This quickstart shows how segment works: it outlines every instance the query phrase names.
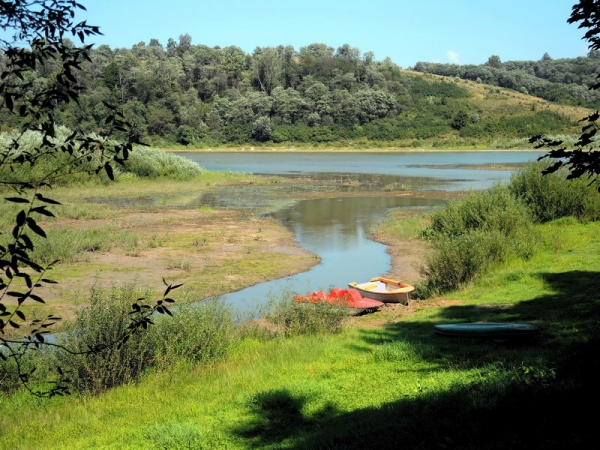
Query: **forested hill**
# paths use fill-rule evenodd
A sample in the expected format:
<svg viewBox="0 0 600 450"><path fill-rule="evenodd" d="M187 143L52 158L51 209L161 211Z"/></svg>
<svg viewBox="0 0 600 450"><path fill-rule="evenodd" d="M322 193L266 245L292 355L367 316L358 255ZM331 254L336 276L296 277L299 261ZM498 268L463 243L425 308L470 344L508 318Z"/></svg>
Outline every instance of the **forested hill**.
<svg viewBox="0 0 600 450"><path fill-rule="evenodd" d="M380 146L423 147L523 147L529 136L540 133L572 134L578 131L575 120L585 115L584 109L552 104L530 96L456 78L453 70L450 79L403 70L389 59L378 61L371 52L363 52L346 44L336 49L324 44L312 44L297 50L290 46L256 48L251 55L234 46L222 48L193 45L189 35L182 35L177 42L171 38L165 47L155 39L146 44L142 42L129 49L113 49L104 45L90 51L91 62L84 63L76 81L82 92L79 103L57 108L59 124L86 132L102 133L102 121L107 111L104 102L118 105L132 125L134 137L151 144L163 146L186 145L195 147L268 144L376 147ZM57 68L48 63L25 76L23 83L29 88L24 98L55 79ZM0 104L0 123L3 130L19 127L19 123ZM588 88L580 86L582 93Z"/></svg>
<svg viewBox="0 0 600 450"><path fill-rule="evenodd" d="M596 109L600 108L600 91L588 89L598 83L597 76L600 72L600 52L592 52L586 57L554 59L547 53L538 61L509 61L503 63L497 55L491 56L485 64L477 65L463 65L420 62L415 65L414 70L420 72L459 78L502 87L562 104L582 106Z"/></svg>

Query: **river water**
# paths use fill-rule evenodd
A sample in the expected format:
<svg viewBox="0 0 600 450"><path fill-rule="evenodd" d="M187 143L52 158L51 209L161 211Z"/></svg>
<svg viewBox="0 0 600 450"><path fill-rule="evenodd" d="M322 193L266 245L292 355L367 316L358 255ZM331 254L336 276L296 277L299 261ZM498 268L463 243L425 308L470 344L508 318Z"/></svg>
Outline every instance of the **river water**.
<svg viewBox="0 0 600 450"><path fill-rule="evenodd" d="M302 200L271 214L293 232L296 240L305 248L321 258L321 262L306 272L292 276L259 284L224 296L225 301L241 312L256 311L257 307L283 295L302 294L321 289L326 290L332 287L345 287L350 281L365 282L372 277L384 275L392 267L386 246L368 239L370 227L395 208L432 208L440 205L443 201L423 198L387 197L374 195L366 197L341 196L337 198ZM377 176L385 176L387 184L396 177L404 182L408 179L419 179L418 190L445 190L450 191L487 188L497 182L505 182L510 179L511 171L495 169L494 165L520 164L538 158L539 152L445 152L382 153L304 152L269 153L265 152L181 152L180 156L191 159L207 170L290 176L306 174L370 174L370 179L377 180ZM236 201L216 198L215 202L225 204Z"/></svg>
<svg viewBox="0 0 600 450"><path fill-rule="evenodd" d="M492 169L492 165L520 164L536 159L544 153L533 151L500 151L496 152L482 151L461 151L417 152L371 152L367 153L349 152L179 152L179 156L190 159L209 171L226 171L278 175L291 175L307 173L339 173L389 175L444 181L446 190L483 189L498 181L505 182L510 178L511 171ZM431 188L437 188L437 184L432 183Z"/></svg>

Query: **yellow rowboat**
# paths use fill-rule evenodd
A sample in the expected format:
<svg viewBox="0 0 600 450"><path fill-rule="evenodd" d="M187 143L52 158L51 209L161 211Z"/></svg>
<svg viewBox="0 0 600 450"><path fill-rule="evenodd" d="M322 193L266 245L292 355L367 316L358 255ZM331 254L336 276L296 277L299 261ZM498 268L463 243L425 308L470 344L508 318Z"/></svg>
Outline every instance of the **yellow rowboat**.
<svg viewBox="0 0 600 450"><path fill-rule="evenodd" d="M358 290L363 297L369 298L386 303L400 303L406 305L408 305L410 293L414 291L414 286L402 282L379 277L371 278L370 282L359 284L355 282L348 283L348 287Z"/></svg>

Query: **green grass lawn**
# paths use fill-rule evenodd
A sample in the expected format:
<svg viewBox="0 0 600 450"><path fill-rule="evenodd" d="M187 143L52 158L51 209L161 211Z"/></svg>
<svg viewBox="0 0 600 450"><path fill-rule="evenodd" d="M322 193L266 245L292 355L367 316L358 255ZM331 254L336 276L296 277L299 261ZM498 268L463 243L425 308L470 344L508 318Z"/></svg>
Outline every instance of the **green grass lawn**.
<svg viewBox="0 0 600 450"><path fill-rule="evenodd" d="M84 449L265 448L396 448L421 449L591 448L597 444L597 416L587 413L587 405L600 398L597 383L599 349L600 223L583 224L564 219L540 227L544 246L530 261L512 261L466 289L423 304L416 313L384 326L372 327L377 314L358 318L356 325L336 335L302 336L269 340L248 337L238 342L225 361L209 366L182 365L147 375L139 384L117 388L97 397L70 397L39 401L25 394L0 398L0 449ZM436 322L502 321L535 323L542 335L528 342L483 342L437 337L431 330Z"/></svg>

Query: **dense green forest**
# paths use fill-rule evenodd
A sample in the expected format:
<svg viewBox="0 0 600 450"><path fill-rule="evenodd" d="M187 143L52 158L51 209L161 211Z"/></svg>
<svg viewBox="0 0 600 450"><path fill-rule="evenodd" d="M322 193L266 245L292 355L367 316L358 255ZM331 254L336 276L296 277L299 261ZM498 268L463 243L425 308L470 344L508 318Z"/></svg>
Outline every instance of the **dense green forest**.
<svg viewBox="0 0 600 450"><path fill-rule="evenodd" d="M498 139L526 138L536 133L569 134L575 131L573 116L542 104L538 105L521 100L513 106L490 107L501 92L490 88L485 99L478 99L469 83L456 78L457 69L450 70L451 78L443 79L403 70L389 59L377 61L371 52L364 53L346 44L336 49L324 44L312 44L297 50L290 46L256 48L251 55L234 46L223 48L192 44L192 38L187 34L168 41L166 47L153 38L148 44L141 42L129 49L112 49L105 45L90 50L90 59L72 81L80 90L79 102L57 107L57 121L70 129L103 134L102 118L108 113L105 103L119 106L132 127L132 137L154 145L187 145L192 147L270 143L300 143L334 145L379 145L383 142L404 146L436 145L443 146L477 146ZM587 74L561 78L575 84L560 84L561 89L573 90L573 99L579 91L588 93L586 86L598 71L597 58L579 58L565 65L564 73ZM58 68L47 62L24 76L20 83L28 88L22 102L43 87L55 82ZM18 118L0 105L0 128L6 131L19 127ZM501 69L483 66L476 78L485 83L505 85L484 74L502 72L512 63L504 63ZM584 101L566 102L589 106L598 102L592 93ZM554 62L545 60L536 64L546 67ZM539 95L535 88L527 84L529 93ZM556 95L556 100L565 101L566 96ZM419 63L417 69L424 70L424 63ZM515 86L520 88L525 83L520 81ZM553 73L564 69L547 70Z"/></svg>
<svg viewBox="0 0 600 450"><path fill-rule="evenodd" d="M509 61L503 63L498 55L492 55L485 64L477 65L465 65L419 62L414 66L415 71L464 79L515 90L525 94L536 96L557 103L594 108L600 108L600 91L588 89L597 83L597 75L600 71L600 52L595 51L589 53L587 57L554 59L547 53L538 61Z"/></svg>

